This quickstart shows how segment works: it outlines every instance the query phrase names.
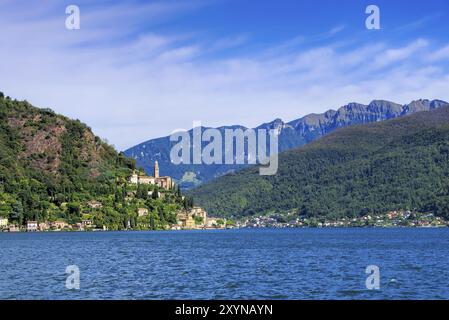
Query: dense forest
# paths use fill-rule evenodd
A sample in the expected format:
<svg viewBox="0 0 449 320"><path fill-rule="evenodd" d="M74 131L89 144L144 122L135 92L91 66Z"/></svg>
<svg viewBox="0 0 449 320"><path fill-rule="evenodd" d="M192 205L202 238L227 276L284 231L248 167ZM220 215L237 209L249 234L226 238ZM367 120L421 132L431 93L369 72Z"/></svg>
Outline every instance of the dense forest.
<svg viewBox="0 0 449 320"><path fill-rule="evenodd" d="M15 101L0 92L0 217L8 218L11 223L23 225L29 220L46 221L62 220L68 223L76 223L89 218L96 226L116 230L128 228L137 229L161 229L176 221L176 212L181 208L191 206L191 200L183 197L178 189L168 190L160 189L156 186L135 186L128 183L127 178L136 168L135 161L126 157L94 135L89 127L77 120L72 120L57 114L49 109L41 109L34 107L25 101ZM138 208L146 208L149 214L139 217L137 213ZM101 206L91 205L92 201L99 202Z"/></svg>
<svg viewBox="0 0 449 320"><path fill-rule="evenodd" d="M279 213L294 213L300 216L337 218L344 217L354 217L400 209L433 213L438 216L449 218L449 107L417 113L388 121L340 129L304 147L281 153L279 159L279 172L273 176L260 176L256 167L222 177L191 191L196 201L213 215L232 216Z"/></svg>

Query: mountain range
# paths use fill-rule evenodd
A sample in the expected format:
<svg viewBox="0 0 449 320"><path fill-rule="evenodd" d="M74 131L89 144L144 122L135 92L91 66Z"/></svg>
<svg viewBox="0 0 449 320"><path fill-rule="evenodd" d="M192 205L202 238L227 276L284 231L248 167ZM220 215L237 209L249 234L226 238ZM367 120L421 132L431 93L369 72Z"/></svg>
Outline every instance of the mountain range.
<svg viewBox="0 0 449 320"><path fill-rule="evenodd" d="M217 215L238 217L257 214L276 214L289 213L298 216L329 218L356 217L371 214L385 213L391 210L409 210L414 212L429 213L449 219L449 104L438 108L380 122L342 128L302 147L287 151L279 154L279 170L275 176L260 176L257 167L247 168L235 173L223 176L189 191L198 205L205 207L210 214Z"/></svg>
<svg viewBox="0 0 449 320"><path fill-rule="evenodd" d="M211 215L240 217L257 213L290 212L305 216L321 216L349 217L397 209L418 210L449 218L449 105L441 100L418 100L403 106L384 101L375 101L367 105L353 104L319 115L312 115L287 123L278 120L258 126L262 128L277 129L280 135L279 169L277 175L260 177L257 166L199 166L194 173L210 174L209 181L189 191L187 199L176 190L164 190L166 197L149 197L149 189L127 183L127 179L136 168L135 160L120 153L93 134L88 126L47 109L37 108L25 101L13 100L0 92L0 217L5 217L20 225L28 220L51 221L62 219L70 223L79 223L84 219L91 219L95 225L117 230L132 228L164 229L169 223L176 223L176 212L186 206L186 200L193 196L196 204L205 207ZM159 146L158 154L150 153L155 160L167 159L170 151L169 137L151 141L150 146ZM147 208L148 216L138 216L138 208ZM167 169L161 165L161 174L168 174ZM177 171L182 174L182 166L173 166ZM152 191L159 190L157 186L148 186ZM244 128L238 126L226 128Z"/></svg>
<svg viewBox="0 0 449 320"><path fill-rule="evenodd" d="M321 114L310 114L298 119L286 123L280 119L276 119L270 122L262 124L254 129L276 129L279 133L279 152L281 152L302 146L330 133L339 128L355 125L383 121L422 111L434 110L448 103L444 101L422 99L403 105L384 100L375 100L367 105L356 103L350 103L335 110L331 109ZM170 137L166 136L141 143L124 151L125 155L135 159L138 166L144 168L148 173L152 172L154 162L158 160L161 170L161 174L172 176L183 189L189 189L229 173L235 172L249 166L245 164L214 164L210 165L202 164L172 164L170 158L170 151L175 142L170 142ZM223 136L225 129L248 129L239 125L218 127ZM192 137L193 129L188 132ZM245 159L249 155L245 154Z"/></svg>

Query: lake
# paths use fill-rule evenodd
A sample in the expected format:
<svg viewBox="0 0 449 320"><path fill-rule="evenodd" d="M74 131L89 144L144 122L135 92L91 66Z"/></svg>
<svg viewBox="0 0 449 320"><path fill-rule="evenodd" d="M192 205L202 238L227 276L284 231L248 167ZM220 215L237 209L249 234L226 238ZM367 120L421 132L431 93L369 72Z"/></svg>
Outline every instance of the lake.
<svg viewBox="0 0 449 320"><path fill-rule="evenodd" d="M0 299L449 299L449 228L431 229L395 229L357 228L330 229L247 229L233 230L144 232L0 233ZM380 271L380 290L367 290L365 283L368 276L364 269L369 265L377 265ZM80 271L80 290L66 289L66 268L70 265L76 265Z"/></svg>

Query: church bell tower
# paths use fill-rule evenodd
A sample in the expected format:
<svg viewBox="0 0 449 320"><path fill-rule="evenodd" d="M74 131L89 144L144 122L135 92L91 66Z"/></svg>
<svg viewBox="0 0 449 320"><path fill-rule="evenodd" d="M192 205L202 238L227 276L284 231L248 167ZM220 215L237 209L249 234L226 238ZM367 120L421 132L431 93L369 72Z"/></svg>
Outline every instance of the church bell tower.
<svg viewBox="0 0 449 320"><path fill-rule="evenodd" d="M154 172L154 176L155 178L159 178L159 170L158 161L155 161Z"/></svg>

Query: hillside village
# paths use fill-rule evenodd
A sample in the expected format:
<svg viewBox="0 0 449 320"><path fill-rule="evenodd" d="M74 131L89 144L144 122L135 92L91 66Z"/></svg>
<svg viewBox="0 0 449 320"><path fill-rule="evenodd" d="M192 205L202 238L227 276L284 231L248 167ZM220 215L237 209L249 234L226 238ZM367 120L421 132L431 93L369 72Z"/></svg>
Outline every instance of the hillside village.
<svg viewBox="0 0 449 320"><path fill-rule="evenodd" d="M336 219L299 217L293 212L286 215L262 215L239 219L236 223L222 218L209 217L207 213L203 208L193 205L192 199L182 195L171 176L160 176L158 161L154 163L153 175L148 175L141 170L134 169L125 181L119 181L125 193L123 197L123 206L135 209L122 228L111 228L106 224L99 223L98 215L105 209L108 201L91 200L79 207L80 218L74 221L67 219L28 220L22 225L5 217L0 216L0 231L8 232L82 231L135 230L193 230L239 228L281 228L304 227L446 227L449 222L430 213L425 214L403 210L391 211L384 214L366 215L361 217ZM162 207L174 213L173 219L164 223L155 221L158 216L163 218L160 212L155 217L154 213L161 209L158 204L165 203ZM68 211L73 204L62 203L60 208Z"/></svg>
<svg viewBox="0 0 449 320"><path fill-rule="evenodd" d="M226 220L209 217L204 209L193 205L192 199L182 196L171 176L160 176L158 161L154 165L153 175L149 176L140 170L134 170L125 182L121 181L122 190L127 192L123 196L122 207L135 207L135 212L130 214L130 218L124 222L123 227L113 228L111 230L153 230L220 229L226 227ZM105 203L109 201L89 200L77 208L80 215L79 219L69 221L69 219L27 220L24 224L20 224L16 221L12 221L7 217L0 217L0 230L6 232L18 232L22 231L33 232L56 231L103 231L110 230L109 225L99 223L98 215L105 211ZM156 219L169 215L171 211L173 218L169 221L161 222ZM61 210L69 209L70 203L61 203ZM121 197L116 194L116 199Z"/></svg>

